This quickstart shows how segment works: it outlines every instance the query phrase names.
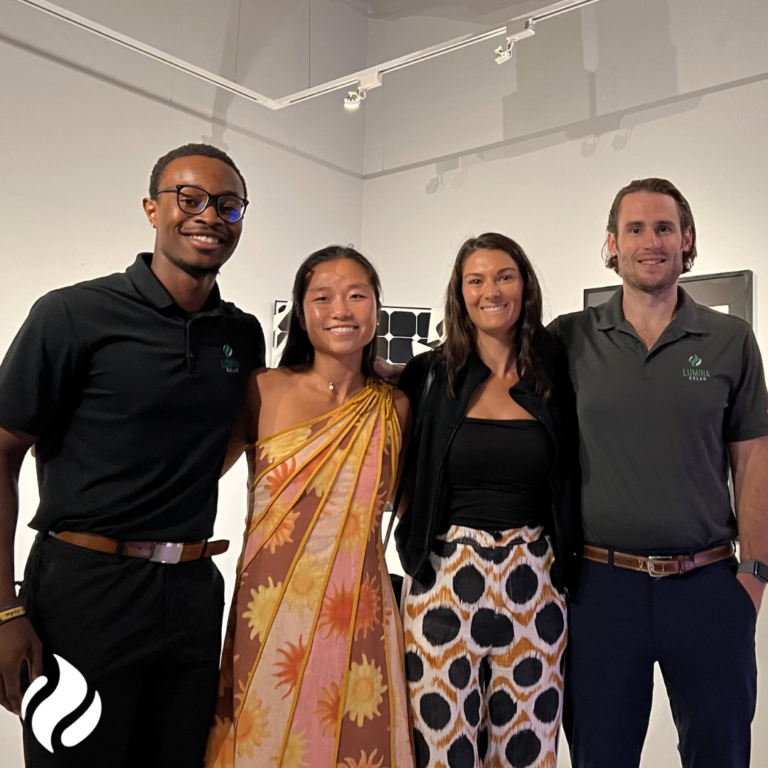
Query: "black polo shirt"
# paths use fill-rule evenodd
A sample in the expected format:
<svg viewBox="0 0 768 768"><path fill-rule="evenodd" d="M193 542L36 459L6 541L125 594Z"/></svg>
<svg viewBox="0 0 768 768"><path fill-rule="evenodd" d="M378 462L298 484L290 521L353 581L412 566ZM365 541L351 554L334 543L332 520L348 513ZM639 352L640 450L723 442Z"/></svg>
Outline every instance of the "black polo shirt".
<svg viewBox="0 0 768 768"><path fill-rule="evenodd" d="M36 302L0 366L0 423L37 437L36 454L41 503L30 526L39 530L92 532L124 540L196 541L211 536L217 504L217 485L230 433L238 413L250 371L264 365L265 340L258 319L221 300L216 285L202 310L191 315L178 306L151 270L151 254L140 254L135 263L125 272L53 291Z"/></svg>
<svg viewBox="0 0 768 768"><path fill-rule="evenodd" d="M605 305L557 318L549 330L562 339L568 352L570 373L576 392L583 480L582 507L585 540L593 544L638 549L699 549L734 539L738 532L728 490L729 464L727 444L768 435L768 400L760 352L748 323L696 304L681 288L678 314L649 352L630 323L623 317L621 289Z"/></svg>

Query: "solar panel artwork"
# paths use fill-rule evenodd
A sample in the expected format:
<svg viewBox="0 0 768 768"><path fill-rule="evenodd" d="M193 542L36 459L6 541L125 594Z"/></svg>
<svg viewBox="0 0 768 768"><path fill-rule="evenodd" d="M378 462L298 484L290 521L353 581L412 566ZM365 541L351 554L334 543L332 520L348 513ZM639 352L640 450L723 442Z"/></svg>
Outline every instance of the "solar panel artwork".
<svg viewBox="0 0 768 768"><path fill-rule="evenodd" d="M377 342L378 356L392 363L405 364L414 356L437 346L443 338L443 308L428 308L383 306L380 312L377 333ZM274 301L272 323L272 336L270 364L276 365L283 350L287 337L291 302L283 300Z"/></svg>
<svg viewBox="0 0 768 768"><path fill-rule="evenodd" d="M268 362L272 366L276 366L283 351L287 337L289 321L291 302L287 301L275 301L273 305L272 326L272 335L270 349L270 358Z"/></svg>

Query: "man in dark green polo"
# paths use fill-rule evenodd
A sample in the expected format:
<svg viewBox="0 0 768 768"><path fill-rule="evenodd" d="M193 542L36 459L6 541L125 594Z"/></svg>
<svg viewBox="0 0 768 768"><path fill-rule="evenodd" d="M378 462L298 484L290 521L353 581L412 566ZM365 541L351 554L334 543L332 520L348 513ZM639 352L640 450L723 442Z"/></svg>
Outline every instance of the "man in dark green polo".
<svg viewBox="0 0 768 768"><path fill-rule="evenodd" d="M690 207L680 192L666 179L642 179L620 190L608 215L606 264L620 275L624 285L605 305L557 318L549 328L565 345L577 400L582 470L582 512L585 546L582 579L570 605L564 722L574 768L638 768L651 710L654 662L661 668L679 735L679 748L685 768L749 768L750 728L756 705L755 623L768 570L768 401L759 349L748 323L696 304L678 284L679 275L690 270L696 256L696 231ZM732 553L738 535L741 547L741 567ZM731 475L735 491L735 512L727 484Z"/></svg>

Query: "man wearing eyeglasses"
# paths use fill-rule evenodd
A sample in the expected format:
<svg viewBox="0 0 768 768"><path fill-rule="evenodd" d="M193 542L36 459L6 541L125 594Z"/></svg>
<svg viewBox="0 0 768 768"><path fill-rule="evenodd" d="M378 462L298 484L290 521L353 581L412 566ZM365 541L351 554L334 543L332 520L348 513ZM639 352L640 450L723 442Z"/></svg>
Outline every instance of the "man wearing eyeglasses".
<svg viewBox="0 0 768 768"><path fill-rule="evenodd" d="M23 678L48 677L48 684L30 697L25 715L25 753L28 766L201 766L216 694L223 604L223 580L210 557L226 550L227 542L211 540L217 500L217 482L250 371L264 365L264 337L257 319L221 300L215 277L237 246L247 205L245 180L227 154L207 145L186 145L163 156L153 170L144 210L156 233L154 252L140 254L128 271L50 292L35 304L0 367L0 705L21 715ZM31 524L39 532L28 562L19 598L14 589L13 541L18 512L18 476L24 454L35 445L41 503ZM88 692L78 691L69 664L85 678Z"/></svg>

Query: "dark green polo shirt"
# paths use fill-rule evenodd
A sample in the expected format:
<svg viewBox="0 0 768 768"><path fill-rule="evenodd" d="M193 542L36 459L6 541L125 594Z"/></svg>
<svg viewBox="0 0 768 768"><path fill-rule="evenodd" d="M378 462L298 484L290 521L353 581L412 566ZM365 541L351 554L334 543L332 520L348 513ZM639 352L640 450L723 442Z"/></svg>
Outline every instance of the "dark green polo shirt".
<svg viewBox="0 0 768 768"><path fill-rule="evenodd" d="M696 304L681 288L678 314L649 352L623 313L621 289L604 305L556 318L549 330L563 341L568 352L570 373L576 393L583 481L582 510L586 543L635 549L701 548L733 540L738 532L728 490L729 464L727 444L768 435L768 400L760 352L748 323Z"/></svg>
<svg viewBox="0 0 768 768"><path fill-rule="evenodd" d="M258 319L221 300L216 286L202 310L191 315L178 306L151 270L151 254L141 254L128 271L53 291L36 302L0 366L0 423L35 436L41 503L31 524L35 529L86 531L126 540L196 541L211 536L216 511L217 487L228 439L242 402L250 371L264 365L264 338Z"/></svg>

